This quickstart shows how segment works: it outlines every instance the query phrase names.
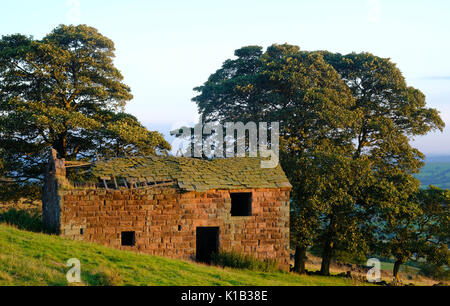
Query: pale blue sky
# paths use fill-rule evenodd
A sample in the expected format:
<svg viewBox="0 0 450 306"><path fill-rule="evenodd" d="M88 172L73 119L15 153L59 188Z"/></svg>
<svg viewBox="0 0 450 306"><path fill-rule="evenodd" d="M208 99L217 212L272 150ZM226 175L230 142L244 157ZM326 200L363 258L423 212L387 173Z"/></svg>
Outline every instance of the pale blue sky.
<svg viewBox="0 0 450 306"><path fill-rule="evenodd" d="M235 49L245 45L260 45L266 47L274 43L288 43L298 45L304 50L324 49L342 53L368 51L383 57L390 57L402 71L408 83L422 90L427 96L428 105L439 109L444 120L448 126L443 134L437 133L416 139L415 145L424 152L430 154L450 154L450 38L450 1L428 0L415 1L387 0L351 0L265 1L261 0L193 1L166 1L62 0L22 1L1 1L0 35L21 33L40 38L59 24L82 23L96 27L100 32L113 40L116 46L116 65L123 73L126 83L131 87L134 97L127 107L127 111L135 115L150 128L158 129L166 134L170 128L194 121L196 117L196 105L189 100L195 95L191 88L202 84L227 58L232 57Z"/></svg>

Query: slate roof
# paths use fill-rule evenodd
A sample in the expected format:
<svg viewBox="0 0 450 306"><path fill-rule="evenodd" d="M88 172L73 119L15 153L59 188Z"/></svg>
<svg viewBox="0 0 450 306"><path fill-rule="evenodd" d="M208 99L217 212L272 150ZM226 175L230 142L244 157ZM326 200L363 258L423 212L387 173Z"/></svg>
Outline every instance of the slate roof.
<svg viewBox="0 0 450 306"><path fill-rule="evenodd" d="M210 160L205 160L192 158L176 157L156 157L115 158L110 160L97 162L92 169L92 173L99 178L108 180L114 177L126 179L129 182L141 182L154 183L171 181L175 181L179 188L189 191L196 191L203 192L212 189L264 188L292 187L285 175L280 165L274 168L260 168L261 159L246 157L226 158Z"/></svg>

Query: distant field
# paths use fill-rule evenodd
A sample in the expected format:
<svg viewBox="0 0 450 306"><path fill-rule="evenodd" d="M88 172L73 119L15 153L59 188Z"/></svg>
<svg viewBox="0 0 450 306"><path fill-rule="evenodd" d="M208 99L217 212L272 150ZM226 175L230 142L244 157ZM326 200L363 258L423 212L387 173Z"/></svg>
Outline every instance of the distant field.
<svg viewBox="0 0 450 306"><path fill-rule="evenodd" d="M450 189L450 156L439 156L437 157L431 157L426 159L426 163L419 174L416 175L416 178L419 179L423 187L430 185L434 185L441 188L446 188Z"/></svg>

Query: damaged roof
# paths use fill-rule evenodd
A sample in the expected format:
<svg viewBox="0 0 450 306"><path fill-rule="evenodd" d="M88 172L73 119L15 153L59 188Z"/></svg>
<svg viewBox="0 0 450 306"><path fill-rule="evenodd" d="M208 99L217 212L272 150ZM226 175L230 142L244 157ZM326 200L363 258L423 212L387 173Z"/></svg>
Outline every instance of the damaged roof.
<svg viewBox="0 0 450 306"><path fill-rule="evenodd" d="M274 168L261 168L261 158L243 157L227 158L208 160L180 157L169 157L155 156L153 157L115 158L110 160L97 162L92 169L92 173L99 178L108 180L117 177L123 178L129 182L139 182L154 183L170 181L174 181L178 184L179 188L189 191L196 191L203 192L212 189L264 188L269 188L292 187L284 173L280 165L278 165Z"/></svg>

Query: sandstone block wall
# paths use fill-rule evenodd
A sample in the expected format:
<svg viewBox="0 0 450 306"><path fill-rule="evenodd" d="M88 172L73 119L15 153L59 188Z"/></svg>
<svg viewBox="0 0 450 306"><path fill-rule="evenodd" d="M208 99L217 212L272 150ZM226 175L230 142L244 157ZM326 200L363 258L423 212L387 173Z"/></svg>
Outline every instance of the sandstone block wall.
<svg viewBox="0 0 450 306"><path fill-rule="evenodd" d="M74 239L90 241L125 250L133 250L149 254L167 256L175 258L196 259L196 228L204 226L219 227L219 248L223 251L234 251L252 255L261 259L276 259L283 269L289 269L289 188L262 189L212 190L201 193L192 191L186 192L174 187L156 187L152 188L126 189L68 189L59 191L60 221L60 234ZM231 216L231 203L230 192L252 192L252 215L243 217ZM136 237L135 246L121 246L121 233L125 231L134 231Z"/></svg>

